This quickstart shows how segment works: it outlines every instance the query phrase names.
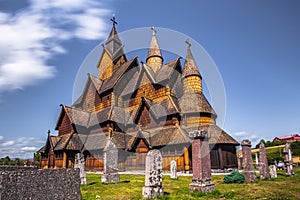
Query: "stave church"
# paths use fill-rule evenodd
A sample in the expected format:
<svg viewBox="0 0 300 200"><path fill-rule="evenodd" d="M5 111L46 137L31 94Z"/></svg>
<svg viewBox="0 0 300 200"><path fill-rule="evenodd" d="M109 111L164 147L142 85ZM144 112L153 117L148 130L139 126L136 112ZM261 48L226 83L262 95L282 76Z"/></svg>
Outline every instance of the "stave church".
<svg viewBox="0 0 300 200"><path fill-rule="evenodd" d="M187 52L184 60L180 57L170 61L165 61L156 36L156 30L152 27L152 38L149 38L149 47L146 61L139 61L137 57L129 58L125 55L122 42L116 30L116 22L113 17L113 25L109 35L103 46L102 52L97 65L98 71L97 77L89 73L84 88L80 97L71 106L61 105L61 110L57 120L55 129L59 134L53 135L49 132L44 146L37 152L41 154L40 168L74 168L75 154L80 153L84 156L86 170L97 171L104 170L103 150L108 139L112 140L118 150L118 169L122 171L131 170L144 170L146 154L150 149L157 149L161 151L163 158L163 169L168 171L171 160L176 160L179 171L192 171L192 159L191 140L188 133L195 130L207 131L209 135L210 152L212 169L237 168L236 147L240 144L216 124L217 114L212 107L202 92L202 77L193 56L191 44L187 41Z"/></svg>

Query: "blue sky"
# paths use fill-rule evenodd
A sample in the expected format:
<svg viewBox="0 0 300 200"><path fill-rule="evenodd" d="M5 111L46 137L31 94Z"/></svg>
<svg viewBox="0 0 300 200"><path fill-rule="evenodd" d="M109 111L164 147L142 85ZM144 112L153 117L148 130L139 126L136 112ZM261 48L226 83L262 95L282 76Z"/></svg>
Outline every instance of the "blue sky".
<svg viewBox="0 0 300 200"><path fill-rule="evenodd" d="M33 153L44 144L48 128L55 134L54 128L60 111L59 104L71 105L73 86L76 74L83 60L92 49L106 38L111 28L110 18L114 12L118 20L117 30L121 32L135 28L155 26L172 29L188 35L202 45L210 55L216 64L220 72L224 83L226 95L226 116L223 128L238 140L249 137L255 145L261 138L272 140L275 136L286 135L300 131L300 80L299 76L300 72L300 2L289 0L273 0L257 1L253 0L205 1L147 1L129 0L119 1L73 0L29 0L20 2L16 0L0 0L0 135L0 157L7 155L14 157L31 157Z"/></svg>

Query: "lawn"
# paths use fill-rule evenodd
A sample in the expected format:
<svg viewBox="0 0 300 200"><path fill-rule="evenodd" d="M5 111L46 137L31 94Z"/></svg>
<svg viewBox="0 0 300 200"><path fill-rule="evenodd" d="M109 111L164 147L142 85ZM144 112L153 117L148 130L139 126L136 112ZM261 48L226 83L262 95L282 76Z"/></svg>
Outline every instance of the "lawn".
<svg viewBox="0 0 300 200"><path fill-rule="evenodd" d="M192 177L180 176L177 180L173 180L168 176L163 176L163 185L165 194L158 199L300 199L300 168L295 168L296 176L292 177L285 176L285 171L278 171L278 178L269 180L258 180L254 183L232 184L227 184L223 183L223 176L213 176L213 181L216 185L217 189L213 192L209 194L205 194L198 192L190 192L189 187ZM121 175L121 182L114 184L102 184L100 174L87 174L87 185L82 185L81 187L82 199L92 200L97 199L142 199L142 188L144 185L144 176L140 175Z"/></svg>

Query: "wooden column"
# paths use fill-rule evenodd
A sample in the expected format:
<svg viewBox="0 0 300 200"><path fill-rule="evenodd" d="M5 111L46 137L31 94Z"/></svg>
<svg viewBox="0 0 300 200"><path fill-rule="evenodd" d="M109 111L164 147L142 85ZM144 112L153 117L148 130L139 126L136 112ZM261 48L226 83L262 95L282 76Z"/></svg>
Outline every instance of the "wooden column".
<svg viewBox="0 0 300 200"><path fill-rule="evenodd" d="M67 164L67 156L66 152L63 152L63 159L62 168L66 168Z"/></svg>
<svg viewBox="0 0 300 200"><path fill-rule="evenodd" d="M190 170L189 155L188 148L186 147L184 147L184 169L185 171L189 171Z"/></svg>

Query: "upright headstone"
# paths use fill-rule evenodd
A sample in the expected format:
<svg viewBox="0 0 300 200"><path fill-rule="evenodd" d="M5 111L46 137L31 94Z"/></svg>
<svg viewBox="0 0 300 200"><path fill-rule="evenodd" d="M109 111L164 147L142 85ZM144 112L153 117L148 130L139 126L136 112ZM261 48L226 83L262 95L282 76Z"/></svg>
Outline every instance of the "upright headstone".
<svg viewBox="0 0 300 200"><path fill-rule="evenodd" d="M177 179L177 164L175 160L172 160L170 164L170 174L171 172L170 178L173 179Z"/></svg>
<svg viewBox="0 0 300 200"><path fill-rule="evenodd" d="M268 172L268 162L266 152L265 145L262 143L260 143L260 157L259 155L260 159L260 164L259 162L260 170L260 179L269 179L270 177L270 176Z"/></svg>
<svg viewBox="0 0 300 200"><path fill-rule="evenodd" d="M242 172L245 177L246 182L254 182L256 179L256 174L254 170L253 172L253 163L251 149L251 142L248 140L243 140L241 144L242 148L243 160L243 167L244 171Z"/></svg>
<svg viewBox="0 0 300 200"><path fill-rule="evenodd" d="M286 174L290 176L295 174L293 170L293 164L292 166L293 162L292 155L291 147L289 143L286 143L283 151L285 160L284 161L286 169Z"/></svg>
<svg viewBox="0 0 300 200"><path fill-rule="evenodd" d="M243 162L243 158L244 157L240 156L238 158L238 169L241 170L242 168Z"/></svg>
<svg viewBox="0 0 300 200"><path fill-rule="evenodd" d="M195 130L197 131L190 132L189 135L193 140L192 143L192 155L193 177L192 182L189 186L191 191L195 190L207 193L208 192L212 192L216 187L214 183L212 182L211 171L211 166L210 153L208 139L208 135L207 131L201 130L203 131Z"/></svg>
<svg viewBox="0 0 300 200"><path fill-rule="evenodd" d="M85 161L84 157L81 153L77 153L75 156L75 161L74 168L79 168L80 170L80 174L81 184L86 184L86 178L85 165Z"/></svg>
<svg viewBox="0 0 300 200"><path fill-rule="evenodd" d="M259 164L258 153L255 153L255 158L256 168L257 168Z"/></svg>
<svg viewBox="0 0 300 200"><path fill-rule="evenodd" d="M104 170L102 176L102 183L112 183L119 182L120 180L120 176L118 172L118 150L116 146L112 140L112 138L107 138L105 147L104 148L104 155L103 153L104 159Z"/></svg>
<svg viewBox="0 0 300 200"><path fill-rule="evenodd" d="M155 197L163 195L162 178L162 156L159 150L152 150L147 153L146 160L145 182L145 186L143 187L143 191L142 193L144 198L155 198Z"/></svg>
<svg viewBox="0 0 300 200"><path fill-rule="evenodd" d="M276 167L275 165L271 165L269 166L270 172L270 177L273 178L277 178L277 174Z"/></svg>

